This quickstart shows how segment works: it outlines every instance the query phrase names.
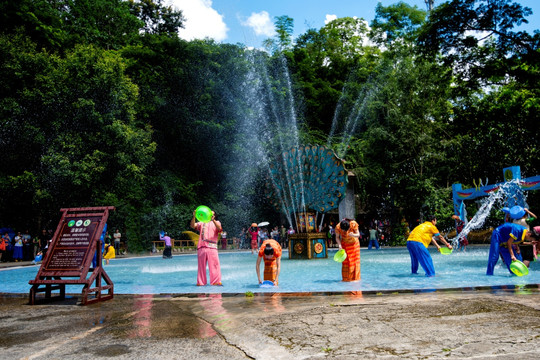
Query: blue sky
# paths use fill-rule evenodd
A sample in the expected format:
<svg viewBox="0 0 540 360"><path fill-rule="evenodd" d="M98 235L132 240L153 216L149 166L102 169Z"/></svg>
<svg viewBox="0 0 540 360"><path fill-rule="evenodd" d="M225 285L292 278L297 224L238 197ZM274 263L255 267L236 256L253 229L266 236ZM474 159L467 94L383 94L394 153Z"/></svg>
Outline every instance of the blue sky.
<svg viewBox="0 0 540 360"><path fill-rule="evenodd" d="M273 23L276 16L286 15L294 19L294 36L304 33L309 28L320 28L325 25L325 21L338 17L354 16L366 19L368 23L372 21L375 15L375 6L380 2L385 6L397 3L399 0L168 0L177 8L183 10L186 19L185 28L179 32L180 37L188 40L209 37L219 42L230 43L242 43L251 47L260 47L263 40L272 36L273 32ZM532 32L536 29L540 29L540 0L517 0L517 2L532 9L534 14L528 17L529 23L519 29ZM425 10L426 6L424 0L402 0L407 3ZM435 6L441 4L444 0L435 0Z"/></svg>

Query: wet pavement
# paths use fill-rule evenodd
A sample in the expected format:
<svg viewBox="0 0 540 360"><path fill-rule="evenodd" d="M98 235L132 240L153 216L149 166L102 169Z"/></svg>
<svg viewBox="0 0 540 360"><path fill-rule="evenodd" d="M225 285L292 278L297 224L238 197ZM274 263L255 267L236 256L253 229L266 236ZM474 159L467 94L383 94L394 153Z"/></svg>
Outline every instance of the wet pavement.
<svg viewBox="0 0 540 360"><path fill-rule="evenodd" d="M77 295L62 301L30 306L24 295L0 295L0 359L7 359L305 359L413 359L452 358L475 359L540 359L540 293L537 287L486 291L445 291L414 293L272 294L249 296L243 295L116 295L113 300L81 307Z"/></svg>

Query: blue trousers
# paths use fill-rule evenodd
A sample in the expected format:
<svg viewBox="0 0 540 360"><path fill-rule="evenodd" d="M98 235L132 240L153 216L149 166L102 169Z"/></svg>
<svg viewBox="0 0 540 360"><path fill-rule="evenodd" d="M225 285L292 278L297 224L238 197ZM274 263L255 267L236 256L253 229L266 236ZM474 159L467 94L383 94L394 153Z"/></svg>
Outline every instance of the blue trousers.
<svg viewBox="0 0 540 360"><path fill-rule="evenodd" d="M372 248L372 245L373 243L377 250L378 249L380 248L379 243L376 239L372 240L369 240L368 249L369 250L373 249Z"/></svg>
<svg viewBox="0 0 540 360"><path fill-rule="evenodd" d="M494 268L499 260L499 256L502 257L503 261L507 267L509 272L513 274L510 269L510 265L512 261L510 253L507 247L500 246L500 240L498 234L494 234L491 239L491 243L489 252L487 270L485 275L493 275L494 271ZM515 257L522 262L522 255L514 252Z"/></svg>
<svg viewBox="0 0 540 360"><path fill-rule="evenodd" d="M435 276L435 270L433 264L432 259L426 247L422 243L414 241L407 241L407 248L409 252L411 259L411 270L414 275L418 272L418 265L421 265L425 272L427 277Z"/></svg>

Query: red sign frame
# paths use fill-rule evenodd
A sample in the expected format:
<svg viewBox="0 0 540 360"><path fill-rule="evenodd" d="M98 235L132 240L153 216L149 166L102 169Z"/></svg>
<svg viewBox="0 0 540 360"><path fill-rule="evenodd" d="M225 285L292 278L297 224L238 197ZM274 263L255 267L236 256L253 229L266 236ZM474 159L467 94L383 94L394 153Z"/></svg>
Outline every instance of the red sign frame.
<svg viewBox="0 0 540 360"><path fill-rule="evenodd" d="M106 207L68 208L61 209L62 215L45 257L35 279L28 282L31 286L29 297L30 304L36 304L36 294L43 292L46 300L52 300L52 290L59 290L61 294L53 299L65 299L65 284L78 284L83 285L81 304L84 305L96 302L112 299L114 295L114 285L103 268L101 258L101 243L100 238L108 218L110 212L116 208L110 206ZM91 268L94 255L96 253L96 268ZM88 299L90 294L94 294L94 298ZM101 293L107 290L107 294Z"/></svg>

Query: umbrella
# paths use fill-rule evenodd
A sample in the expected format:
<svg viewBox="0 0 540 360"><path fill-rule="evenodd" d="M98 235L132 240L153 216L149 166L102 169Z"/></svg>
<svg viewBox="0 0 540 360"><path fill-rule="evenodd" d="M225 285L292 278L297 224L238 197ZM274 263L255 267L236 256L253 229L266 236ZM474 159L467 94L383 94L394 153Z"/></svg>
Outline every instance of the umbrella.
<svg viewBox="0 0 540 360"><path fill-rule="evenodd" d="M267 221L263 222L262 222L258 224L258 227L263 227L269 225L269 222L265 222Z"/></svg>
<svg viewBox="0 0 540 360"><path fill-rule="evenodd" d="M251 227L257 227L257 223L253 223L252 222Z"/></svg>

